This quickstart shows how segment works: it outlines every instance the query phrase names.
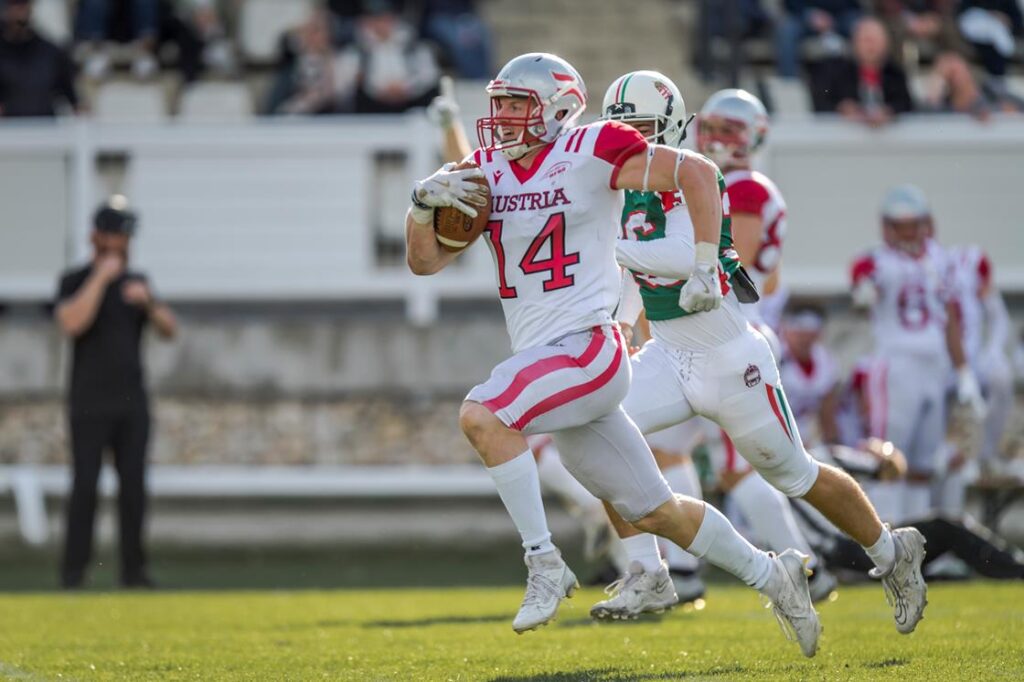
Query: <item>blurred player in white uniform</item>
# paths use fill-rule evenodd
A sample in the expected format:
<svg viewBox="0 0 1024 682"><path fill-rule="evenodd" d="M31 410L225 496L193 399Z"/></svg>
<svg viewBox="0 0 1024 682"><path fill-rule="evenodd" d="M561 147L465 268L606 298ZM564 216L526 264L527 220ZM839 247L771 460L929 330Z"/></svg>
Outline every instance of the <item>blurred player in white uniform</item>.
<svg viewBox="0 0 1024 682"><path fill-rule="evenodd" d="M423 276L438 273L458 256L440 247L433 228L434 210L451 206L473 217L486 200L476 179L484 178L491 191L491 210L486 237L494 258L497 286L512 343L513 356L495 368L490 378L471 390L460 410L460 425L486 466L523 541L529 573L526 594L512 627L522 633L552 621L561 600L573 593L578 583L551 541L542 504L536 463L524 435L551 433L565 466L584 486L639 529L660 534L741 578L773 600L777 615L791 625L806 656L815 654L820 626L808 596L802 561L794 551L774 558L748 544L716 509L691 498L675 497L664 480L643 437L619 405L629 389L630 366L619 328L611 316L619 301L621 276L615 259L617 223L623 207L621 189L673 190L685 195L697 240L718 243L723 210L715 166L699 155L649 143L633 128L612 120L576 127L586 103L586 89L577 71L560 57L534 52L512 59L487 86L492 115L477 122L481 147L471 157L480 167L457 170L449 164L415 185L407 221L407 260L412 271ZM715 264L698 256L683 292L683 304L690 310L710 310L721 304L723 293ZM668 605L676 599L668 578L658 585Z"/></svg>
<svg viewBox="0 0 1024 682"><path fill-rule="evenodd" d="M838 469L818 465L804 449L781 386L774 358L765 338L749 324L740 309L739 295L750 301L757 293L745 276L732 243L724 179L718 175L723 204L721 237L712 243L687 222L688 197L672 191L627 192L622 222L622 234L614 251L619 264L630 271L619 319L630 324L642 306L654 337L632 359L634 379L623 407L644 433L657 431L702 414L725 429L738 451L768 482L789 496L803 497L862 544L877 566L877 574L899 598L893 612L899 632L912 632L926 605L926 587L918 569L923 556L923 540L913 528L891 531L884 527L855 481ZM604 118L629 122L653 141L680 142L685 114L679 89L660 73L640 71L622 76L607 89ZM595 606L591 613L630 614L644 610L650 579L633 574L616 596ZM709 271L727 294L718 306L697 309L688 304L692 280L692 274ZM629 551L646 554L635 528L616 519L615 510L608 511ZM643 538L652 547L654 538Z"/></svg>
<svg viewBox="0 0 1024 682"><path fill-rule="evenodd" d="M999 457L998 449L1003 436L1013 403L1013 371L1007 351L1012 325L1001 294L994 282L994 274L990 259L983 249L975 244L947 247L954 283L952 289L958 306L963 337L963 345L968 361L978 378L985 396L987 408L983 428L980 456L982 465L989 469L995 465Z"/></svg>
<svg viewBox="0 0 1024 682"><path fill-rule="evenodd" d="M958 401L981 413L985 407L980 388L964 352L956 306L949 293L956 284L950 272L947 255L936 242L927 239L931 214L926 198L918 188L909 185L893 188L882 201L883 243L856 259L852 268L853 304L871 309L874 337L874 359L868 380L869 435L893 442L907 456L908 472L901 517L921 517L931 508L931 486L939 461L946 428L945 391L947 373L951 367L956 373Z"/></svg>
<svg viewBox="0 0 1024 682"><path fill-rule="evenodd" d="M730 202L733 240L740 259L763 298L775 293L779 283L783 244L786 232L786 204L780 191L772 180L752 167L755 154L763 148L769 131L769 119L766 109L757 97L741 89L726 89L714 93L702 108L697 121L697 150L718 164L724 176ZM744 304L741 309L752 325L766 337L776 358L780 350L778 339L762 313L763 301Z"/></svg>

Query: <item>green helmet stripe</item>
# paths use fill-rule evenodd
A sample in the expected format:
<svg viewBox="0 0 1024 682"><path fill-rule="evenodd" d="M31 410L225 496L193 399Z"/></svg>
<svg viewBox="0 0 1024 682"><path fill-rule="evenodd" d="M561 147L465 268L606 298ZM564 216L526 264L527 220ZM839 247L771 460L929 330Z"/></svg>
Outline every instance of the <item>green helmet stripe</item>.
<svg viewBox="0 0 1024 682"><path fill-rule="evenodd" d="M628 74L623 80L620 84L618 92L616 98L620 104L625 102L625 97L626 89L630 80L631 80L634 74Z"/></svg>

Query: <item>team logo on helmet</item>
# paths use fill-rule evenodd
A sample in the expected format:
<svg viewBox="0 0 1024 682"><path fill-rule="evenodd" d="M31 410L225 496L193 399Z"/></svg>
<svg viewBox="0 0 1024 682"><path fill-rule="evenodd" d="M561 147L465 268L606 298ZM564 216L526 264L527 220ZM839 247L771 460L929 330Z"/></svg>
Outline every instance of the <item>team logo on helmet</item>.
<svg viewBox="0 0 1024 682"><path fill-rule="evenodd" d="M757 385L761 382L761 374L759 368L753 364L749 364L744 374L744 380L745 384L749 389Z"/></svg>
<svg viewBox="0 0 1024 682"><path fill-rule="evenodd" d="M608 106L606 110L606 116L620 116L628 114L634 114L636 110L634 103L624 102L617 102Z"/></svg>

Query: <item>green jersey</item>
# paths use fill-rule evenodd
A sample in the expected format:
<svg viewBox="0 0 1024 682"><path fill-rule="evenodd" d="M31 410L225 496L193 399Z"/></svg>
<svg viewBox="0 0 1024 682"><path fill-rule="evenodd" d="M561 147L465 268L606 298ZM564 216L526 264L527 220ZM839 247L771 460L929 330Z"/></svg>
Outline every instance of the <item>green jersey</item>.
<svg viewBox="0 0 1024 682"><path fill-rule="evenodd" d="M668 228L666 215L678 207L686 210L680 193L663 193L626 190L622 219L622 237L626 239L649 241L664 238ZM680 292L686 280L674 280L631 270L632 275L638 284L646 315L649 320L668 320L692 314L679 307ZM722 196L722 217L719 259L721 264L723 293L728 293L731 276L740 266L738 255L733 246L728 196L723 175L719 170L717 175L720 192ZM690 230L690 239L694 239L688 219L685 227Z"/></svg>

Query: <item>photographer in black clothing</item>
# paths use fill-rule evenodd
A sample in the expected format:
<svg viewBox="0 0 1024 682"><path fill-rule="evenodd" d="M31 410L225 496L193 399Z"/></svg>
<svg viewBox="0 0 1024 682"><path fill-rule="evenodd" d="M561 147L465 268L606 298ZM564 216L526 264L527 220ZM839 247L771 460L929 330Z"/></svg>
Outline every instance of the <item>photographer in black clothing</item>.
<svg viewBox="0 0 1024 682"><path fill-rule="evenodd" d="M81 587L91 552L98 480L104 449L111 448L119 479L119 508L122 586L131 587L153 586L146 572L142 536L145 507L145 462L150 423L141 356L142 332L149 322L164 339L173 338L177 325L172 311L154 298L145 275L128 269L129 245L136 226L136 216L126 208L124 197L116 196L96 212L91 240L95 252L89 265L67 271L61 276L55 315L61 330L73 343L68 409L74 481L69 502L65 552L60 575L65 588Z"/></svg>

